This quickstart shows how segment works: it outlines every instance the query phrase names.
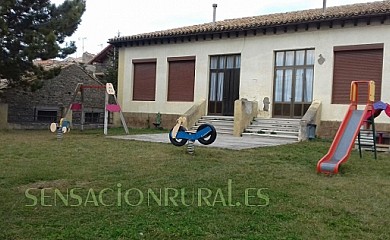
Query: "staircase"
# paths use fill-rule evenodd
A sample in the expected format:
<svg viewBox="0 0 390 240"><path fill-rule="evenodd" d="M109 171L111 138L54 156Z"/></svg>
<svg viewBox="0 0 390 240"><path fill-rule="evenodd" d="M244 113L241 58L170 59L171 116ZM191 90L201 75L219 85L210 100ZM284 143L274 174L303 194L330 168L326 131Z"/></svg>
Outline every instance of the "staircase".
<svg viewBox="0 0 390 240"><path fill-rule="evenodd" d="M195 130L202 124L208 123L214 126L217 131L218 134L228 134L232 135L233 133L234 121L234 117L232 116L204 116L200 119L199 119L191 129Z"/></svg>
<svg viewBox="0 0 390 240"><path fill-rule="evenodd" d="M255 118L251 125L247 127L242 135L246 135L262 137L266 137L276 139L288 139L298 141L298 137L300 125L300 119L294 119L272 118L268 119L260 118Z"/></svg>

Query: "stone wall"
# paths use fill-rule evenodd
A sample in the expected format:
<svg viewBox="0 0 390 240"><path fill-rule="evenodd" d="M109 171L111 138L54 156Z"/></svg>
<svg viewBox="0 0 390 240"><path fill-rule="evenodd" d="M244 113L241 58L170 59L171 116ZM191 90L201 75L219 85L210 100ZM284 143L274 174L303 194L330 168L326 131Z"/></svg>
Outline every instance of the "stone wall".
<svg viewBox="0 0 390 240"><path fill-rule="evenodd" d="M154 124L156 120L157 113L134 113L124 112L124 117L127 124L129 128L154 128L153 122ZM160 126L165 129L170 129L176 124L176 120L180 117L180 115L172 114L161 114L161 124ZM116 122L119 127L120 122Z"/></svg>
<svg viewBox="0 0 390 240"><path fill-rule="evenodd" d="M68 108L70 104L76 87L78 83L82 83L86 85L102 85L88 74L77 64L72 64L62 69L59 75L52 79L44 81L43 87L33 92L21 89L10 89L4 92L1 101L4 103L8 104L8 122L11 123L25 125L31 125L32 127L40 125L46 125L45 121L39 120L37 115L38 111L57 111L57 121L61 118L65 108ZM86 110L96 111L100 112L104 110L104 89L86 89L84 97L84 106ZM73 120L77 121L80 116L77 112L74 112ZM80 96L79 94L74 102L80 102Z"/></svg>
<svg viewBox="0 0 390 240"><path fill-rule="evenodd" d="M333 139L341 123L340 121L321 121L321 123L317 130L318 130L317 133L319 137L324 138L328 138ZM378 132L390 132L390 124L377 123L375 125L377 133Z"/></svg>

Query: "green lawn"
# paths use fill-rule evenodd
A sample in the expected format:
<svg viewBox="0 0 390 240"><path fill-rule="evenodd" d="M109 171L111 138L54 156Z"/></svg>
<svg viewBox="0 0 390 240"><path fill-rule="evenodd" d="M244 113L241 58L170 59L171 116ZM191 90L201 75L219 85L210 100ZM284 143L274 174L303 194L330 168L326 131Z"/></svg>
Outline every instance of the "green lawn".
<svg viewBox="0 0 390 240"><path fill-rule="evenodd" d="M71 132L61 141L56 141L56 135L47 131L0 131L0 239L390 239L390 155L381 153L375 161L371 152L364 152L362 160L356 151L341 169L341 174L333 176L318 175L315 170L317 161L327 152L330 142L320 140L289 145L238 151L210 148L197 147L194 155L187 154L184 146L179 148L169 144L117 140L105 138L100 131ZM137 130L137 133L155 132L151 130ZM109 130L111 134L122 132Z"/></svg>

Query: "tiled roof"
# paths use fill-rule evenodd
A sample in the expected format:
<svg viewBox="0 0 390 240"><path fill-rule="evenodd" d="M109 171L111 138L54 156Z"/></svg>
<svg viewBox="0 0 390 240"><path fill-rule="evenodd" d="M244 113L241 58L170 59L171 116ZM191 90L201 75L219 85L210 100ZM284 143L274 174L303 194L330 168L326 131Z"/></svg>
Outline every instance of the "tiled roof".
<svg viewBox="0 0 390 240"><path fill-rule="evenodd" d="M322 9L315 9L282 13L232 19L190 26L166 30L129 36L117 37L109 40L110 43L117 43L131 41L155 39L170 37L176 37L196 35L224 32L248 30L290 25L306 23L347 19L355 19L361 17L365 17L385 15L390 15L390 1L379 1L367 3L354 4L332 7L328 7L324 13Z"/></svg>
<svg viewBox="0 0 390 240"><path fill-rule="evenodd" d="M114 46L110 44L107 46L100 52L96 55L90 60L89 59L88 64L92 64L96 62L101 63L106 59L108 58L108 55L111 50L112 52L112 50Z"/></svg>

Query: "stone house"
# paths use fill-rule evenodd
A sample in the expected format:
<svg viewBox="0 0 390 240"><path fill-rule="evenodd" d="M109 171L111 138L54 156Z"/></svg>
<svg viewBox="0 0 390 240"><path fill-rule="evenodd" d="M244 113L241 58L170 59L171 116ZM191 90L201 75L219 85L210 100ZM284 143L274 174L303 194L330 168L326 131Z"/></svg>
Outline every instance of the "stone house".
<svg viewBox="0 0 390 240"><path fill-rule="evenodd" d="M87 64L93 66L93 70L94 76L96 76L100 80L104 78L105 72L108 67L111 67L110 56L113 55L115 50L113 45L110 44L106 47L87 62Z"/></svg>
<svg viewBox="0 0 390 240"><path fill-rule="evenodd" d="M21 129L29 129L48 128L51 122L58 122L70 105L78 82L87 85L102 86L102 84L84 70L78 63L60 62L54 60L50 60L45 63L47 65L58 65L62 67L61 73L53 79L44 81L43 86L35 91L26 91L22 89L9 89L4 92L1 97L1 102L2 121L1 128ZM103 122L104 112L104 88L102 89L86 89L84 96L84 111L85 123L92 127L98 126ZM67 117L71 120L74 127L76 127L80 124L81 116L81 111L71 111ZM80 102L80 97L78 93L75 102Z"/></svg>
<svg viewBox="0 0 390 240"><path fill-rule="evenodd" d="M376 99L390 104L390 52L384 50L390 47L390 1L375 2L273 14L226 20L130 36L122 36L108 40L119 50L118 81L118 97L126 118L131 126L144 126L160 111L165 127L172 126L177 117L187 113L196 106L204 106L206 115L235 116L235 100L244 99L258 103L257 116L263 118L302 119L314 102L321 103L317 115L319 135L332 136L336 131L348 108L350 84L354 80L373 80L376 84ZM383 114L377 120L378 129L390 131L390 118Z"/></svg>

